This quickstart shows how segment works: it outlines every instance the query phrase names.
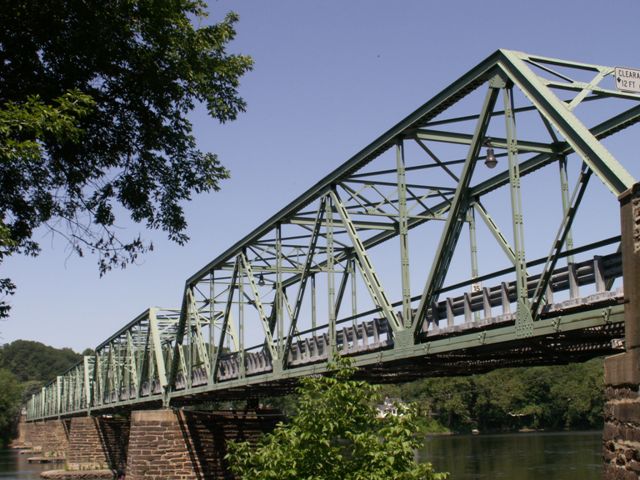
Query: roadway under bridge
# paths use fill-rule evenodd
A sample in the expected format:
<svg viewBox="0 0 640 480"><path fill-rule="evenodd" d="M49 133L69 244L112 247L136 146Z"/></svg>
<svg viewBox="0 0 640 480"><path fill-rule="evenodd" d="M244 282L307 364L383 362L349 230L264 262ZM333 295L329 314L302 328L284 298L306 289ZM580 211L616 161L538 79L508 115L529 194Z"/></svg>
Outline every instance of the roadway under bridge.
<svg viewBox="0 0 640 480"><path fill-rule="evenodd" d="M351 356L360 376L372 382L400 382L428 376L468 375L502 367L569 363L607 354L609 408L605 433L607 468L611 476L631 470L630 463L615 464L629 444L621 425L632 425L640 439L640 416L627 418L622 403L638 404L640 328L637 303L640 208L634 174L640 172L637 149L640 94L617 89L614 67L579 63L500 49L440 92L187 279L179 308L150 307L96 347L94 354L55 378L30 399L27 409L28 422L70 421L75 417L101 417L147 409L168 409L218 400L253 400L290 391L300 377L324 372L336 356Z"/></svg>

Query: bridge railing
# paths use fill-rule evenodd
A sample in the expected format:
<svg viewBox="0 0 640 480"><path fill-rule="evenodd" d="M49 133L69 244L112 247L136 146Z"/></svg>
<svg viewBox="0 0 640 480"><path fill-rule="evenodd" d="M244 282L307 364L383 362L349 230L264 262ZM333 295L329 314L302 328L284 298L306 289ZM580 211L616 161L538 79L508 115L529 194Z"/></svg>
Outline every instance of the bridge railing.
<svg viewBox="0 0 640 480"><path fill-rule="evenodd" d="M54 417L98 409L124 407L138 402L161 401L168 388L167 367L171 362L174 349L178 316L178 311L150 308L96 348L95 355L88 356L46 385L27 402L27 419ZM446 298L431 308L419 341L426 342L443 337L515 324L515 282L511 281ZM610 290L615 280L622 276L622 268L620 252L599 256L556 269L550 277L540 320L558 313L583 308L613 304L621 301L621 289ZM385 318L377 317L370 319L346 317L336 322L335 347L331 348L327 324L299 332L292 338L288 361L291 369L327 361L333 351L342 356L354 356L394 348L394 336ZM263 343L238 352L221 352L215 383L211 381L208 371L199 359L197 346L185 343L179 350L181 369L175 388L177 392L191 388L204 387L252 376L267 375L273 373L273 362L268 349ZM541 275L531 275L528 280L529 297L534 294ZM217 347L201 335L200 344L211 356ZM446 287L445 291L461 288L459 284ZM559 301L554 301L554 295L566 292ZM580 293L586 287L591 287L588 293ZM506 272L495 272L493 278Z"/></svg>

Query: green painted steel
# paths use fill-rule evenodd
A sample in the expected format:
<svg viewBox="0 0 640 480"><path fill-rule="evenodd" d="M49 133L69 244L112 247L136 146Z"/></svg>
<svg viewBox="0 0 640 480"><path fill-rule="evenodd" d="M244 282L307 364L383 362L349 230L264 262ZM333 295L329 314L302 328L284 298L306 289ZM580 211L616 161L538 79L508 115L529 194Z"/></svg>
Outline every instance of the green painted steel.
<svg viewBox="0 0 640 480"><path fill-rule="evenodd" d="M95 352L45 386L27 403L30 420L157 405L176 406L207 400L246 398L289 391L300 376L325 372L328 361L340 354L352 357L363 378L378 382L402 381L425 376L466 374L503 366L578 361L617 350L624 331L618 231L600 232L583 241L573 228L591 177L599 179L612 194L610 201L616 205L616 196L637 182L600 141L640 122L640 96L608 87L614 68L498 50L186 280L180 309L149 308L97 347ZM543 212L556 234L547 245L534 245L523 205L531 196L521 184L546 171L561 186L556 211ZM508 267L481 268L488 240ZM467 243L463 258L469 262L465 275L455 271L451 262ZM498 165L483 164L488 146L494 149ZM599 108L601 115L580 117L585 106ZM497 210L491 196L501 194L504 211ZM530 259L532 246L543 247L543 252ZM466 223L470 232L467 240L460 234Z"/></svg>

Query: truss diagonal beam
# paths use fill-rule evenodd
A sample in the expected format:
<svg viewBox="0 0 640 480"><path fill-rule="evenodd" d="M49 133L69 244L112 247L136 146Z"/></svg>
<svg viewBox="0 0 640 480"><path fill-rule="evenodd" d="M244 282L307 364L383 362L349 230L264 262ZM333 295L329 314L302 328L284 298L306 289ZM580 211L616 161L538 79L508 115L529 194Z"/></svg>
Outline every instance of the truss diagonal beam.
<svg viewBox="0 0 640 480"><path fill-rule="evenodd" d="M536 318L541 307L544 293L547 289L552 272L554 270L559 258L559 254L566 241L576 214L593 171L583 164L579 179L573 193L569 207L565 213L553 243L552 247L533 295L533 301L531 307L532 318Z"/></svg>
<svg viewBox="0 0 640 480"><path fill-rule="evenodd" d="M477 211L487 227L511 263L515 266L516 262L515 252L493 219L480 202L479 200L473 203L473 208Z"/></svg>
<svg viewBox="0 0 640 480"><path fill-rule="evenodd" d="M288 354L294 334L295 334L308 279L310 275L315 253L321 225L327 225L323 222L324 212L326 208L326 197L322 197L316 215L315 224L312 232L302 273L293 311L290 320L290 326L283 356L283 367L286 365Z"/></svg>
<svg viewBox="0 0 640 480"><path fill-rule="evenodd" d="M371 293L373 300L381 310L393 331L396 332L404 328L399 321L383 288L380 280L358 235L357 230L353 223L346 209L342 203L336 191L332 190L330 193L333 203L341 218L343 223L347 226L347 232L353 245L353 250L356 255L367 286Z"/></svg>
<svg viewBox="0 0 640 480"><path fill-rule="evenodd" d="M212 369L212 373L213 381L216 381L221 353L223 350L226 333L228 329L228 325L230 321L231 309L233 301L234 291L237 286L237 281L239 274L241 259L238 257L236 261L228 291L228 295L225 307L222 325L219 338L218 345L212 357L213 366Z"/></svg>
<svg viewBox="0 0 640 480"><path fill-rule="evenodd" d="M629 188L636 182L628 172L578 119L558 97L554 95L538 76L533 73L517 52L503 51L503 59L499 62L503 69L537 108L561 133L565 139L616 197Z"/></svg>
<svg viewBox="0 0 640 480"><path fill-rule="evenodd" d="M266 343L272 358L277 359L278 356L274 346L274 343L267 316L262 303L252 270L251 263L247 260L246 255L242 252L241 257L243 268L246 274L253 296L250 300L256 308L265 335Z"/></svg>
<svg viewBox="0 0 640 480"><path fill-rule="evenodd" d="M441 288L465 219L466 211L469 201L469 186L481 146L496 102L499 90L494 85L490 85L485 98L463 169L449 212L439 244L436 251L430 272L413 319L414 334L419 334L428 309L433 302L434 293Z"/></svg>

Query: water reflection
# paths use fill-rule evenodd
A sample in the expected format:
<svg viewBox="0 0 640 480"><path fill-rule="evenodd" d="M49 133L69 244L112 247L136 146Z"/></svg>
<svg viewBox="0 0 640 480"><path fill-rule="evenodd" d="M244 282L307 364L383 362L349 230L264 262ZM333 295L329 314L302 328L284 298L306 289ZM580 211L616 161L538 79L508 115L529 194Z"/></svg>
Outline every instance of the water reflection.
<svg viewBox="0 0 640 480"><path fill-rule="evenodd" d="M57 468L51 465L29 464L27 460L31 455L27 454L21 455L17 450L0 450L0 479L5 480L32 480L39 479L40 472L50 469Z"/></svg>
<svg viewBox="0 0 640 480"><path fill-rule="evenodd" d="M569 432L437 437L431 437L426 440L424 448L418 453L420 458L433 463L437 471L449 471L451 480L468 479L568 480L600 480L602 467L601 450L601 431L597 432Z"/></svg>

